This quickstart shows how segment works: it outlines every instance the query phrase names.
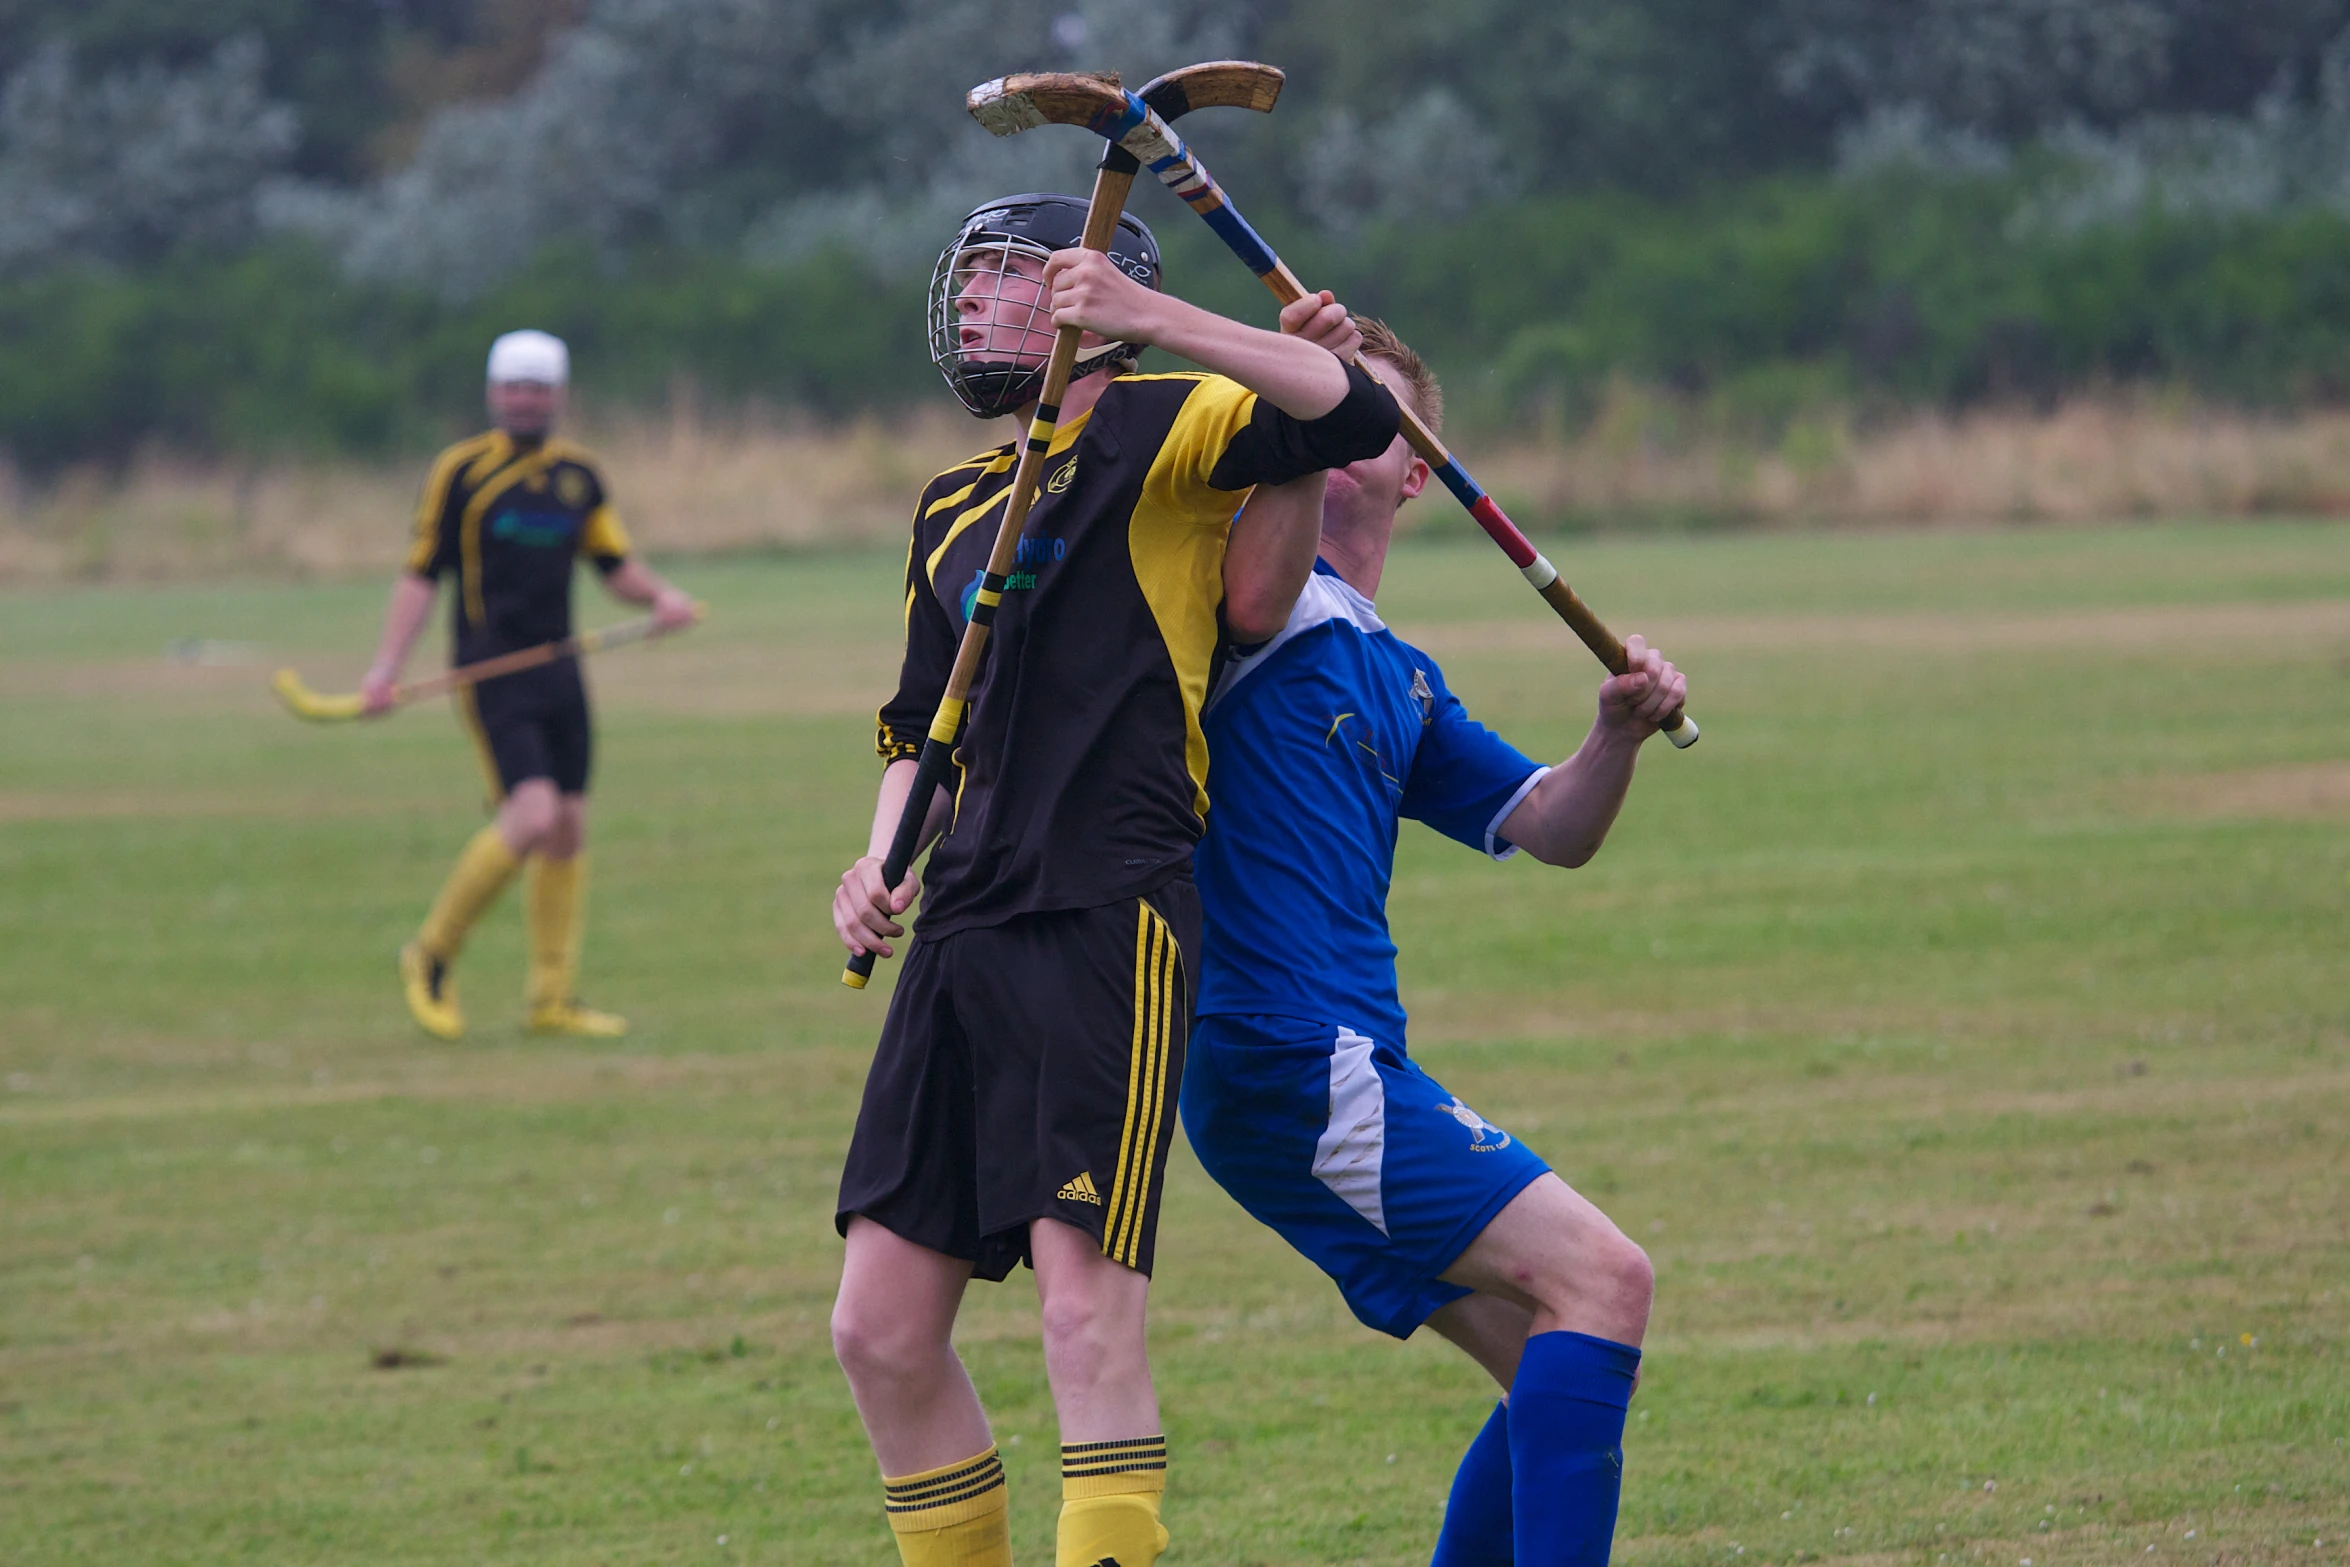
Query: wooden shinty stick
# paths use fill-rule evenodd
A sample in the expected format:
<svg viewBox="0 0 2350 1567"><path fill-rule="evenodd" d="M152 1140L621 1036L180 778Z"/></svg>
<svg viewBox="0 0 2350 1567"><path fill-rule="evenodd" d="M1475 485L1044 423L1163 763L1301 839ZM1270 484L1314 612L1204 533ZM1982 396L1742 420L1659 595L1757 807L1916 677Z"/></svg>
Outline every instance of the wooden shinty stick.
<svg viewBox="0 0 2350 1567"><path fill-rule="evenodd" d="M1241 214L1190 149L1148 102L1094 77L1064 73L1031 73L1000 78L972 90L967 99L971 113L992 133L1006 137L1046 123L1080 124L1126 148L1187 203L1285 305L1308 291ZM1623 644L1589 608L1432 431L1399 401L1404 437L1551 607L1613 674L1625 673L1630 664ZM1675 712L1660 727L1678 749L1695 744L1700 732L1685 712Z"/></svg>
<svg viewBox="0 0 2350 1567"><path fill-rule="evenodd" d="M395 686L390 708L401 707L524 670L612 649L661 634L652 617L647 616L477 661L416 682ZM340 722L366 717L362 696L356 693L324 694L310 690L291 667L278 670L272 680L273 689L292 715L311 722ZM695 605L695 623L705 616L704 606Z"/></svg>

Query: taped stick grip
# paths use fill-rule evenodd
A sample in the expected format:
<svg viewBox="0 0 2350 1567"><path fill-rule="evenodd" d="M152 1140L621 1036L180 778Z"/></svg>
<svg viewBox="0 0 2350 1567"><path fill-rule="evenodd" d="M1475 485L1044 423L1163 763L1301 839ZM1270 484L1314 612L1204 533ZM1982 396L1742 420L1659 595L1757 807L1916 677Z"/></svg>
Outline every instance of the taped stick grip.
<svg viewBox="0 0 2350 1567"><path fill-rule="evenodd" d="M917 769L882 868L885 887L894 890L903 880L919 848L922 831L937 791L951 769L955 742L951 736L943 742L934 735L926 739L918 760ZM877 953L868 951L852 955L843 969L842 984L854 989L865 989L876 964Z"/></svg>

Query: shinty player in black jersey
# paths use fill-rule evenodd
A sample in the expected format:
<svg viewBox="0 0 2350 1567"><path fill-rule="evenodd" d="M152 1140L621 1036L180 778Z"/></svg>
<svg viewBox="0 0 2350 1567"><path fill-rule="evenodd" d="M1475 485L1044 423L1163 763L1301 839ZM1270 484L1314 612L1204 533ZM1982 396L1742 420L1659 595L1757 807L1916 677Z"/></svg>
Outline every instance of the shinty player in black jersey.
<svg viewBox="0 0 2350 1567"><path fill-rule="evenodd" d="M569 370L566 345L547 333L525 330L498 337L488 359L485 398L493 429L448 448L436 461L419 506L411 552L389 599L379 651L361 689L369 714L386 711L410 650L430 615L442 575L454 575L453 663L474 662L571 635L571 582L580 557L593 562L614 598L651 607L657 627L671 630L692 622L693 602L635 557L592 457L552 434L563 410ZM572 990L584 907L586 795L592 758L587 692L576 660L562 660L457 691L455 701L480 755L497 818L474 835L452 869L418 934L399 954L404 997L417 1025L440 1038L458 1039L465 1028L451 971L472 926L525 864L530 963L525 990L529 1026L535 1031L609 1038L625 1031L622 1018L580 1005Z"/></svg>
<svg viewBox="0 0 2350 1567"><path fill-rule="evenodd" d="M1198 719L1222 635L1259 641L1277 632L1309 573L1319 531L1311 519L1264 522L1240 510L1247 492L1384 451L1399 421L1392 396L1343 361L1360 339L1326 294L1291 304L1277 334L1229 322L1158 292L1158 249L1139 220L1124 218L1107 254L1076 249L1085 202L1032 194L978 208L940 258L931 293L933 358L966 406L983 418L1034 409L1055 326L1088 329L1015 568L974 689L954 782L931 803L922 911L866 1086L837 1205L846 1248L832 1337L883 1473L887 1512L906 1567L1008 1567L1004 1471L950 1333L968 1279L1002 1280L1023 1259L1037 1274L1047 1370L1063 1440L1062 1567L1149 1567L1167 1542L1158 1519L1167 1455L1145 1352L1144 1310L1164 1168L1182 1066L1199 918L1189 864L1208 806L1208 754ZM915 882L886 888L879 872L1008 494L1017 443L978 455L930 481L916 509L905 587L906 652L898 690L878 716L884 774L867 853L842 876L832 913L844 945L889 956ZM1140 376L1132 366L1147 344L1181 356L1206 372Z"/></svg>

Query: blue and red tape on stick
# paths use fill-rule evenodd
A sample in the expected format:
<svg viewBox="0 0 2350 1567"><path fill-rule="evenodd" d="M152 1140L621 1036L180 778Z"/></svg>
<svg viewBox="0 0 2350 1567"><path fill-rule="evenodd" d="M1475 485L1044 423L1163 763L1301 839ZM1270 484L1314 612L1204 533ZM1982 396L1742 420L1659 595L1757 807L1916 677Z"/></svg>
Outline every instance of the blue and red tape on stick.
<svg viewBox="0 0 2350 1567"><path fill-rule="evenodd" d="M1228 247L1285 304L1307 292L1171 127L1138 95L1103 82L1104 100L1082 124L1133 156L1200 216ZM1433 433L1407 414L1405 433L1442 482L1527 579L1612 672L1622 673L1629 662L1625 649L1562 579L1559 573ZM991 132L1004 136L1046 122L1051 118L1011 87L1011 77L976 88L969 98L971 110ZM1686 748L1698 739L1698 726L1684 713L1674 713L1663 730L1675 747Z"/></svg>

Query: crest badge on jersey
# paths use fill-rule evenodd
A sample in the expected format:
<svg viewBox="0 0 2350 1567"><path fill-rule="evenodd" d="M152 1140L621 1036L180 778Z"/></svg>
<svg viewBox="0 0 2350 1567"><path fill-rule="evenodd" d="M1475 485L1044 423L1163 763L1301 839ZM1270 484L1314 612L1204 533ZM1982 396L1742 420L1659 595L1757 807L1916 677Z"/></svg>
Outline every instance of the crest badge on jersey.
<svg viewBox="0 0 2350 1567"><path fill-rule="evenodd" d="M1048 493L1057 494L1065 493L1072 484L1078 461L1073 455L1070 460L1064 464L1046 479L1043 487Z"/></svg>
<svg viewBox="0 0 2350 1567"><path fill-rule="evenodd" d="M1454 1095L1449 1104L1434 1106L1437 1113L1447 1115L1470 1133L1470 1152L1498 1152L1508 1148L1512 1140L1508 1134L1485 1120Z"/></svg>
<svg viewBox="0 0 2350 1567"><path fill-rule="evenodd" d="M1425 669L1414 667L1410 693L1421 705L1423 728L1432 723L1435 709L1435 697Z"/></svg>
<svg viewBox="0 0 2350 1567"><path fill-rule="evenodd" d="M558 470L555 479L555 492L559 501L567 508L576 510L584 507L590 499L591 487L586 474L577 468L565 467Z"/></svg>

